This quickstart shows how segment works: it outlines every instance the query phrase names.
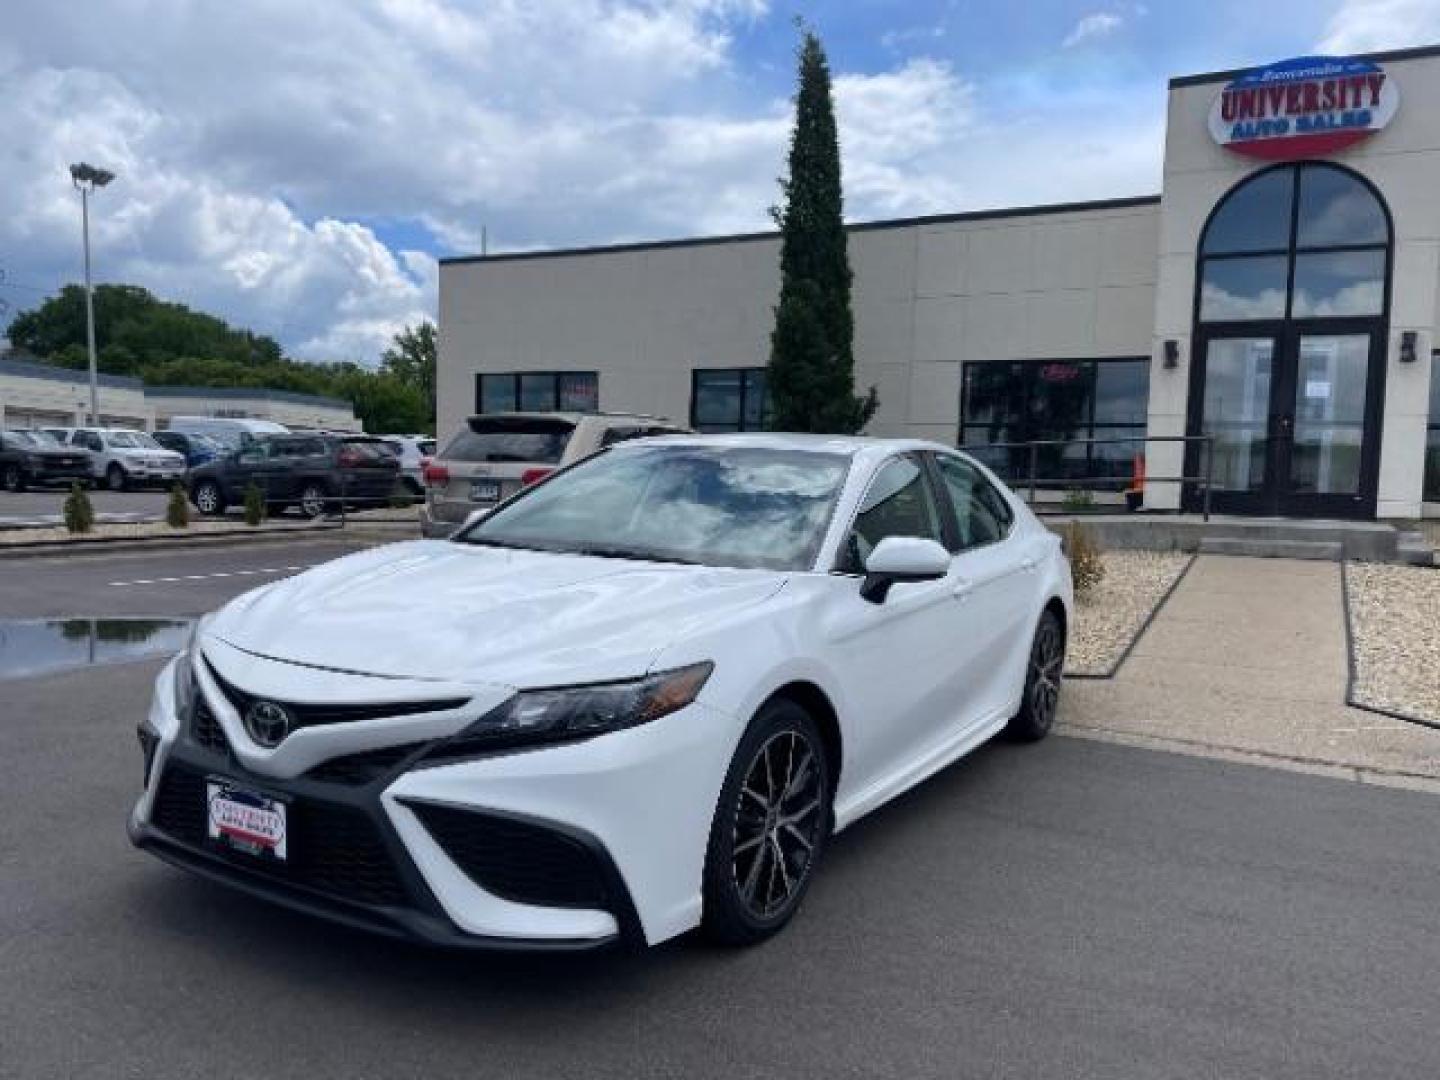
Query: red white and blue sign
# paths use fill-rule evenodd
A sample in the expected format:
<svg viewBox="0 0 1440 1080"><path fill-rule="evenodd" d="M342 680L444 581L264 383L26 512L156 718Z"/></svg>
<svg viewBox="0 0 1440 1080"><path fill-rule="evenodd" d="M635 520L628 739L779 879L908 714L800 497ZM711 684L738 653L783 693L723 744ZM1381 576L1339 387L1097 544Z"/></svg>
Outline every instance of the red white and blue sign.
<svg viewBox="0 0 1440 1080"><path fill-rule="evenodd" d="M1234 152L1268 160L1288 160L1332 154L1360 142L1387 126L1399 105L1399 91L1392 77L1380 66L1368 60L1315 56L1287 60L1245 73L1225 86L1212 104L1208 126L1216 142Z"/></svg>

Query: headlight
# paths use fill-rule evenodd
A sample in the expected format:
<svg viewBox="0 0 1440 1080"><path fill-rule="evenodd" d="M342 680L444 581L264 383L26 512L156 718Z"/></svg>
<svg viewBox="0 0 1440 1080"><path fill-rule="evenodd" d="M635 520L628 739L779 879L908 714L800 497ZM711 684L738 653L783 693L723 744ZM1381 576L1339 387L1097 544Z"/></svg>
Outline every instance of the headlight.
<svg viewBox="0 0 1440 1080"><path fill-rule="evenodd" d="M452 761L512 745L576 739L645 724L692 704L713 670L713 663L705 662L628 681L558 689L522 691L438 746L424 759L431 764Z"/></svg>
<svg viewBox="0 0 1440 1080"><path fill-rule="evenodd" d="M191 706L196 690L194 670L196 644L200 623L198 619L192 626L186 645L178 655L174 676L174 705L177 715L185 715Z"/></svg>

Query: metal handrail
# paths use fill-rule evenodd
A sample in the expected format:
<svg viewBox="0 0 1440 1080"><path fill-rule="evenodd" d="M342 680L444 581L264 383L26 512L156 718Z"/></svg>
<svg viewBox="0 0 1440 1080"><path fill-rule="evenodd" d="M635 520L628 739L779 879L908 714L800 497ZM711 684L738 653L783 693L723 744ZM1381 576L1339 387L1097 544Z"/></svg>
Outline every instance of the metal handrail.
<svg viewBox="0 0 1440 1080"><path fill-rule="evenodd" d="M1063 485L1069 488L1100 487L1118 482L1114 476L1097 474L1051 478L1038 476L1039 452L1043 447L1163 443L1200 443L1202 447L1202 472L1197 475L1164 476L1145 475L1144 483L1166 483L1195 484L1201 487L1203 521L1208 521L1211 514L1214 461L1214 437L1211 433L1193 436L1140 436L1097 438L1048 439L1015 442L1001 442L963 445L959 449L972 454L989 450L1026 450L1028 455L1028 469L1022 485L1028 492L1027 503L1033 508L1038 504L1037 489L1042 485L1049 487ZM1021 486L1018 480L1011 488Z"/></svg>

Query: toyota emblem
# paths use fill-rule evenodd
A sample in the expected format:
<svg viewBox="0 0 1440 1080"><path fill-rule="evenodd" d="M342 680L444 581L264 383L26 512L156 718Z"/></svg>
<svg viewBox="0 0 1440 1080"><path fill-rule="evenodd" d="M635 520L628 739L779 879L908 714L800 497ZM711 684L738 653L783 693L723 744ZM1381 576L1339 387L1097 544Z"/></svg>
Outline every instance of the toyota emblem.
<svg viewBox="0 0 1440 1080"><path fill-rule="evenodd" d="M289 733L293 724L293 718L287 709L277 703L266 700L260 700L253 703L244 714L243 721L245 729L255 743L264 748L273 748L279 745Z"/></svg>

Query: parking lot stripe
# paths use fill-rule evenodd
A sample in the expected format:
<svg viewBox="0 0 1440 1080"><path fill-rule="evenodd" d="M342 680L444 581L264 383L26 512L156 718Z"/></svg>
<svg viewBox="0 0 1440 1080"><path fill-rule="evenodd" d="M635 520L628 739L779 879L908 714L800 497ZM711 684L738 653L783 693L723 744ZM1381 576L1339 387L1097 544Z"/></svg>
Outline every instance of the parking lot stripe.
<svg viewBox="0 0 1440 1080"><path fill-rule="evenodd" d="M246 569L195 574L108 582L109 587L139 586L225 578L236 576L247 576L279 574L301 571L310 568L304 564L283 567Z"/></svg>

